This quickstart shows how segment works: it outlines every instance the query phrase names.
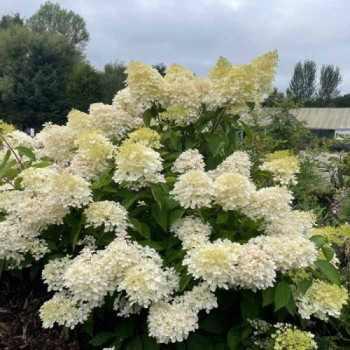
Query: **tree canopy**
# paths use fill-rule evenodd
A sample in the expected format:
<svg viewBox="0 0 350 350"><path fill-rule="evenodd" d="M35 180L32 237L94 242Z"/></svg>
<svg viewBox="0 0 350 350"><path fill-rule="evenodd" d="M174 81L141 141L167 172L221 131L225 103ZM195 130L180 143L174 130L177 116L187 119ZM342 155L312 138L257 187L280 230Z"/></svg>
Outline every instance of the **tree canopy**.
<svg viewBox="0 0 350 350"><path fill-rule="evenodd" d="M47 32L62 36L67 40L69 44L80 49L84 49L89 39L89 35L84 18L74 12L63 9L61 7L58 3L52 3L47 0L34 15L30 17L27 24L32 31L39 33L43 33Z"/></svg>

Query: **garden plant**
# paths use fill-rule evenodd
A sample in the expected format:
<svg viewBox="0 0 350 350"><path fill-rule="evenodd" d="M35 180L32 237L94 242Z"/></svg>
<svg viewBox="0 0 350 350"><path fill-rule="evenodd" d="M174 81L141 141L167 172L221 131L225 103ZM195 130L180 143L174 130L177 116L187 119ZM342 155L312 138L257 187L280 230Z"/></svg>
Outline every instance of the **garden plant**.
<svg viewBox="0 0 350 350"><path fill-rule="evenodd" d="M34 139L19 131L3 126L1 135L0 256L2 269L12 273L24 269L40 274L51 296L39 309L43 328L63 326L66 332L82 325L91 338L90 345L102 349L270 349L305 350L322 348L322 335L315 332L320 326L340 316L348 298L331 244L325 237L312 231L316 218L314 212L294 210L292 187L297 185L300 159L288 150L259 155L252 149L244 152L239 138L252 132L239 116L258 109L265 95L270 92L278 60L277 52L269 52L246 65L234 66L222 57L206 78L200 78L178 65L169 66L163 78L156 69L139 62L131 62L127 69L127 87L116 94L112 105L92 104L88 114L72 109L64 126L47 124Z"/></svg>

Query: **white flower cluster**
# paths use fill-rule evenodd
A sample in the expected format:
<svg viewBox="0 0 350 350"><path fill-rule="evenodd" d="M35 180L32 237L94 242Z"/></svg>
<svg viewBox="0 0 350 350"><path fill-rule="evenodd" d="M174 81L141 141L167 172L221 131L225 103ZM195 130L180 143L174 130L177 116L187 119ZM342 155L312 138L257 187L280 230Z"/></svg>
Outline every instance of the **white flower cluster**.
<svg viewBox="0 0 350 350"><path fill-rule="evenodd" d="M90 105L89 114L93 120L93 127L101 131L107 138L112 139L121 139L125 138L130 131L141 126L141 119L131 117L129 113L120 108L116 108L115 106L99 103L95 103Z"/></svg>
<svg viewBox="0 0 350 350"><path fill-rule="evenodd" d="M251 218L255 220L265 218L265 220L272 221L280 218L285 215L291 210L290 205L292 201L292 195L286 188L282 187L268 187L266 188L262 188L255 192L250 196L249 204L250 205L243 209L244 214Z"/></svg>
<svg viewBox="0 0 350 350"><path fill-rule="evenodd" d="M204 284L196 286L190 291L187 292L182 296L174 298L171 302L163 301L152 304L149 310L148 323L149 335L155 337L158 343L165 343L165 344L183 341L187 338L190 332L195 331L198 327L198 312L205 309L207 313L218 306L216 297Z"/></svg>
<svg viewBox="0 0 350 350"><path fill-rule="evenodd" d="M310 287L307 290L305 294L300 294L296 295L296 302L300 315L305 319L309 319L313 316L325 321L331 316L338 318L344 305L346 305L349 296L347 291L344 287L330 284L323 281L314 281Z"/></svg>
<svg viewBox="0 0 350 350"><path fill-rule="evenodd" d="M190 71L178 65L171 65L166 71L166 75L164 79L165 85L165 94L167 102L166 106L170 111L161 115L178 125L184 125L196 122L200 118L202 107L201 94L198 88L197 79ZM170 112L176 110L181 110L181 113L172 113Z"/></svg>
<svg viewBox="0 0 350 350"><path fill-rule="evenodd" d="M77 308L81 307L85 310L90 310L102 304L105 296L110 292L119 291L124 293L129 310L134 304L137 306L148 307L153 303L158 302L171 296L178 286L179 278L173 269L162 267L162 260L155 250L148 247L143 247L135 242L122 238L117 238L104 249L99 251L93 251L86 247L79 256L71 260L65 258L56 262L52 261L45 268L43 274L44 281L48 284L50 290L58 291L58 299L63 295ZM55 301L49 301L42 306L41 316L45 327L50 327L55 322L71 327L82 321L73 313L69 314L72 318L68 319L67 315L60 314L58 310L47 307ZM121 312L127 315L128 311L125 308Z"/></svg>
<svg viewBox="0 0 350 350"><path fill-rule="evenodd" d="M191 208L210 207L212 199L214 194L213 189L213 184L211 179L208 174L203 171L199 170L190 170L185 173L180 175L177 182L175 183L174 188L170 193L180 204L183 208Z"/></svg>
<svg viewBox="0 0 350 350"><path fill-rule="evenodd" d="M205 164L204 163L203 157L199 152L197 149L190 149L186 151L180 154L180 155L173 164L172 169L172 171L178 173L182 174L188 172L186 171L195 170L204 171Z"/></svg>
<svg viewBox="0 0 350 350"><path fill-rule="evenodd" d="M309 230L315 225L316 216L313 212L291 211L280 218L275 220L270 221L265 223L264 229L265 233L269 235L276 235L281 234L293 236L302 235L307 235Z"/></svg>
<svg viewBox="0 0 350 350"><path fill-rule="evenodd" d="M208 238L211 233L211 228L209 224L205 224L198 218L191 216L189 216L178 220L171 226L170 231L174 233L176 237L177 237L181 240L184 251L198 247L201 244L209 242Z"/></svg>
<svg viewBox="0 0 350 350"><path fill-rule="evenodd" d="M273 350L293 350L297 349L304 350L313 350L318 348L316 343L314 339L315 335L310 332L299 330L294 325L278 323L275 325L276 331L271 337L274 339L274 345Z"/></svg>
<svg viewBox="0 0 350 350"><path fill-rule="evenodd" d="M259 236L250 240L251 243L259 245L264 252L274 261L277 270L284 272L290 270L304 268L312 265L317 260L317 249L314 243L302 235L295 236L281 233L279 234L268 236Z"/></svg>
<svg viewBox="0 0 350 350"><path fill-rule="evenodd" d="M250 172L252 164L249 156L246 152L240 151L236 151L228 157L214 170L209 172L210 176L214 179L221 175L225 173L237 173L246 177L250 178Z"/></svg>
<svg viewBox="0 0 350 350"><path fill-rule="evenodd" d="M82 131L77 137L75 141L75 145L77 149L75 154L68 169L69 172L80 176L88 180L96 180L103 171L111 168L110 160L113 158L114 146L100 131L96 130Z"/></svg>
<svg viewBox="0 0 350 350"><path fill-rule="evenodd" d="M299 158L293 155L288 151L277 151L267 156L267 158L264 163L260 167L260 169L273 173L273 180L278 183L282 185L295 185L297 182L296 175L300 169Z"/></svg>
<svg viewBox="0 0 350 350"><path fill-rule="evenodd" d="M64 218L69 212L69 208L79 208L88 204L91 200L91 191L88 184L85 180L79 177L57 169L50 167L48 168L30 168L21 172L22 184L25 190L21 191L8 190L0 193L2 200L0 205L1 209L6 214L6 219L0 223L1 228L0 233L0 258L6 260L12 265L18 266L24 260L25 254L29 253L37 259L38 259L48 252L48 248L44 240L40 239L40 233L51 225L62 224Z"/></svg>
<svg viewBox="0 0 350 350"><path fill-rule="evenodd" d="M101 201L92 203L85 209L84 213L86 218L86 222L85 226L97 228L98 227L104 226L104 232L113 231L117 234L125 232L130 225L128 221L127 212L125 208L118 203L110 201Z"/></svg>
<svg viewBox="0 0 350 350"><path fill-rule="evenodd" d="M126 142L120 146L115 157L116 166L116 170L112 179L117 183L126 183L129 188L138 189L152 183L156 183L165 182L164 176L160 173L162 170L162 160L158 152L155 151L151 148L139 143L134 143Z"/></svg>
<svg viewBox="0 0 350 350"><path fill-rule="evenodd" d="M248 206L249 206L251 197L256 190L255 185L246 177L237 173L225 173L220 176L217 179L214 183L215 202L221 206L225 211L230 210L242 210Z"/></svg>

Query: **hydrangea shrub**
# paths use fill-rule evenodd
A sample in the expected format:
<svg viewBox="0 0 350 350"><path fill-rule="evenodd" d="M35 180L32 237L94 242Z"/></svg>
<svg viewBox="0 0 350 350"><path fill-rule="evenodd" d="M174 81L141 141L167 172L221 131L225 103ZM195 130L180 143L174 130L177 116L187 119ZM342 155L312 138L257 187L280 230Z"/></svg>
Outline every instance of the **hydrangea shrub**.
<svg viewBox="0 0 350 350"><path fill-rule="evenodd" d="M131 62L128 67L127 87L116 95L112 105L91 104L89 115L73 109L65 126L47 124L34 139L18 131L9 130L2 134L0 204L0 258L5 269L16 269L43 264L42 278L53 296L39 309L43 327L64 326L72 329L82 323L93 338L90 344L118 349L156 349L160 347L179 349L246 349L253 344L251 319L261 319L278 325L268 342L273 349L315 349L317 345L312 334L305 330L311 317L327 322L329 317L338 317L348 296L341 283L333 251L321 237L311 233L315 218L313 213L292 210L293 196L288 186L296 183L299 164L297 157L285 151L267 156L260 164L253 164L250 155L239 148L239 134L250 131L239 117L258 107L264 95L270 91L277 61L276 51L254 59L249 65L235 66L222 57L206 78L200 78L178 65L169 66L164 78L153 68L138 62Z"/></svg>

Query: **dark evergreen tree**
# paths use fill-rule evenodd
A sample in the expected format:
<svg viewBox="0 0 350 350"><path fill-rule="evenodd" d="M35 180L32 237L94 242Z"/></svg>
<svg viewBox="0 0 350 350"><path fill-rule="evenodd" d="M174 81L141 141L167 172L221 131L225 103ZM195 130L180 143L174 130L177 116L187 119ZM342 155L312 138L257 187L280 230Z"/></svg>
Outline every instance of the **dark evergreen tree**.
<svg viewBox="0 0 350 350"><path fill-rule="evenodd" d="M335 67L332 65L323 65L321 69L320 78L320 82L319 86L318 97L322 100L328 101L334 99L339 96L340 92L338 88L340 83L343 81L341 76L339 67Z"/></svg>
<svg viewBox="0 0 350 350"><path fill-rule="evenodd" d="M117 92L125 88L125 83L127 76L125 72L126 68L125 63L114 62L116 63L110 63L105 65L103 73L101 75L102 99L102 103L111 104L114 97Z"/></svg>
<svg viewBox="0 0 350 350"><path fill-rule="evenodd" d="M295 65L294 70L293 76L289 84L289 87L286 93L291 97L299 101L303 101L311 99L316 95L316 88L317 90L316 81L316 66L315 61L307 60L303 62L305 63L299 62Z"/></svg>
<svg viewBox="0 0 350 350"><path fill-rule="evenodd" d="M97 102L101 102L102 96L101 74L88 63L84 62L76 66L73 71L69 79L67 87L67 94L70 107L86 112L88 111L90 104Z"/></svg>

